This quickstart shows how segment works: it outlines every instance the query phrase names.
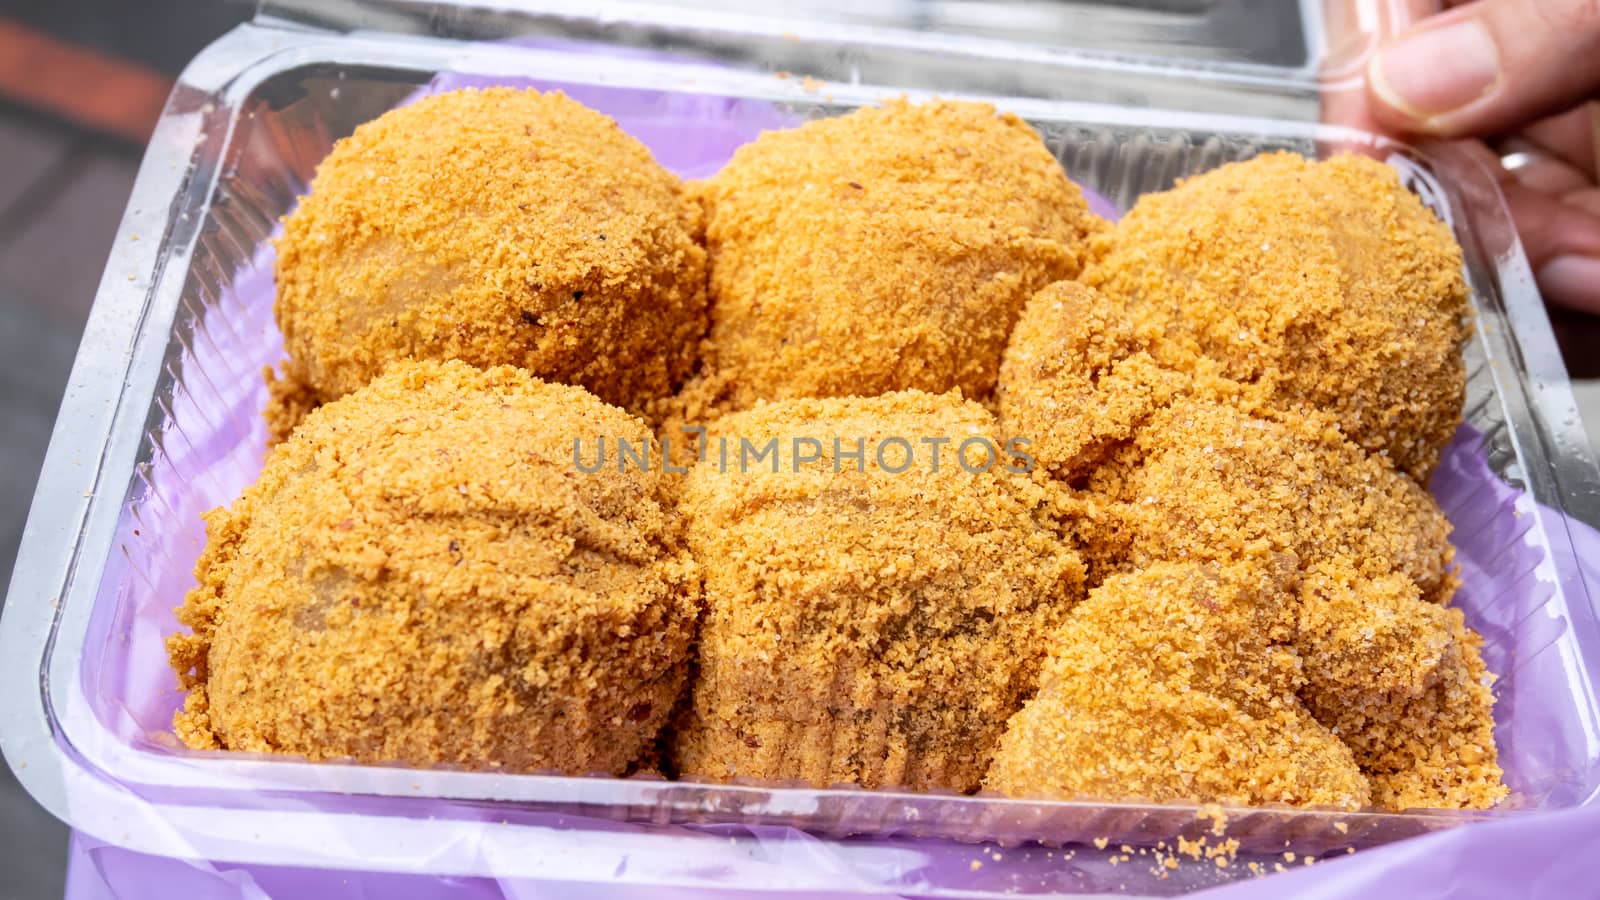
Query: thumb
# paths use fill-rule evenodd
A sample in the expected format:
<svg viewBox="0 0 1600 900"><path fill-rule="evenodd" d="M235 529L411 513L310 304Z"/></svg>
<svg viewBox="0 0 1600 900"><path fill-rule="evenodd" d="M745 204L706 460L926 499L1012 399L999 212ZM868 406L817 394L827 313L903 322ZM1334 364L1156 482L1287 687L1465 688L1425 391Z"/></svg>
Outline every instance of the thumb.
<svg viewBox="0 0 1600 900"><path fill-rule="evenodd" d="M1478 0L1423 22L1384 46L1368 65L1367 78L1373 114L1384 126L1403 132L1444 136L1493 135L1578 104L1600 87L1600 0Z"/></svg>

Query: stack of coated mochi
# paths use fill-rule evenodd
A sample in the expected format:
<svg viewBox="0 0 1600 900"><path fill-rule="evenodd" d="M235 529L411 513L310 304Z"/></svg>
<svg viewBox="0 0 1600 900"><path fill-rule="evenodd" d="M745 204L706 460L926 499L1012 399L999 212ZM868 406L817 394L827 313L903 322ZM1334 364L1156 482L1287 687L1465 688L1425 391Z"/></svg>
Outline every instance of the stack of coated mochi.
<svg viewBox="0 0 1600 900"><path fill-rule="evenodd" d="M1030 126L980 103L898 101L758 137L708 181L682 186L612 121L558 94L497 89L444 94L384 115L335 147L279 240L277 316L289 353L267 414L278 440L257 483L209 520L209 541L168 648L189 698L175 728L190 746L533 771L628 773L644 765L696 777L1007 793L1013 796L1383 807L1487 807L1504 795L1493 739L1491 679L1458 609L1448 524L1423 487L1461 417L1466 292L1454 240L1386 166L1350 156L1317 163L1279 154L1227 166L1143 199L1115 226L1098 220ZM675 439L702 425L700 443L778 448L753 466L682 451L685 477L672 476L651 429ZM650 447L656 466L575 467L573 443L604 436Z"/></svg>

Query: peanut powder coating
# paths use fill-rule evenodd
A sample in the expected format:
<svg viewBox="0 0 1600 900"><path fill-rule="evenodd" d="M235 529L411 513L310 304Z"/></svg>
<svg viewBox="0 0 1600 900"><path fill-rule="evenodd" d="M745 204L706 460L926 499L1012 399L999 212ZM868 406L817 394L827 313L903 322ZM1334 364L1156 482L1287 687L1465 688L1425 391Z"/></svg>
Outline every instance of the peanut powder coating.
<svg viewBox="0 0 1600 900"><path fill-rule="evenodd" d="M513 363L544 379L584 386L605 401L635 411L674 391L689 373L707 326L704 255L697 208L684 202L678 181L613 120L557 93L495 88L444 93L384 114L335 145L278 240L276 316L288 350L284 385L274 392L286 410L274 424L280 438L288 432L306 394L323 403L355 390L398 359L459 359L481 367Z"/></svg>
<svg viewBox="0 0 1600 900"><path fill-rule="evenodd" d="M1064 481L1073 481L1093 470L1113 451L1130 440L1154 413L1191 389L1191 378L1157 363L1135 331L1120 304L1079 282L1061 281L1042 289L1028 303L1005 349L997 389L1000 421L1009 434L1027 437L1043 470Z"/></svg>
<svg viewBox="0 0 1600 900"><path fill-rule="evenodd" d="M1079 274L1090 233L1102 227L1035 131L1020 119L982 104L938 101L915 105L899 101L763 135L737 151L723 170L697 188L706 210L712 320L707 379L696 386L717 407L746 408L757 399L872 395L909 388L939 393L958 387L971 399L993 391L1002 349L1025 300L1047 283Z"/></svg>
<svg viewBox="0 0 1600 900"><path fill-rule="evenodd" d="M1317 718L1354 747L1373 748L1356 756L1374 782L1374 801L1386 805L1401 797L1432 796L1451 808L1491 806L1503 793L1492 735L1492 695L1479 683L1484 672L1476 636L1464 630L1459 612L1446 607L1458 583L1447 521L1423 489L1342 438L1335 424L1321 416L1262 418L1215 400L1181 398L1151 416L1135 437L1088 477L1085 489L1061 501L1090 561L1092 580L1165 562L1236 563L1274 559L1285 553L1296 561L1302 577L1284 587L1296 616L1291 641L1306 661L1300 694Z"/></svg>
<svg viewBox="0 0 1600 900"><path fill-rule="evenodd" d="M1460 582L1448 522L1426 485L1462 417L1468 293L1453 235L1387 165L1347 154L1320 163L1274 152L1149 193L1115 226L1096 219L1037 131L984 103L895 101L759 136L713 177L684 188L612 120L561 95L501 88L440 94L386 114L337 144L279 239L276 314L290 358L269 381L268 427L278 439L256 484L207 518L209 539L167 650L188 698L174 729L189 747L413 764L934 791L994 790L1014 798L1289 805L1344 809L1489 808L1507 796L1494 730L1494 676L1454 596Z"/></svg>
<svg viewBox="0 0 1600 900"><path fill-rule="evenodd" d="M1461 419L1465 374L1462 354L1468 309L1461 253L1450 232L1399 180L1395 170L1371 159L1345 154L1317 163L1289 153L1273 153L1184 180L1172 191L1144 195L1115 227L1097 237L1085 281L1123 304L1135 329L1152 340L1150 352L1165 364L1189 372L1211 363L1230 379L1260 386L1283 409L1327 411L1353 443L1387 458L1392 466L1425 483Z"/></svg>
<svg viewBox="0 0 1600 900"><path fill-rule="evenodd" d="M1297 573L1277 590L1293 614L1287 642L1306 660L1296 693L1320 722L1352 748L1380 806L1489 807L1504 794L1492 736L1492 696L1485 685L1477 638L1446 605L1457 586L1448 522L1418 484L1346 441L1336 421L1320 413L1291 411L1264 399L1259 387L1230 381L1213 365L1197 366L1192 376L1162 367L1148 350L1154 342L1127 326L1110 299L1086 287L1056 284L1031 301L1007 352L999 396L1003 423L1010 431L1039 433L1038 460L1058 488L1062 523L1084 549L1092 584L1166 563L1264 566L1268 560L1292 559Z"/></svg>
<svg viewBox="0 0 1600 900"><path fill-rule="evenodd" d="M1403 683L1384 692L1331 690L1306 696L1314 715L1349 745L1372 783L1374 804L1386 810L1427 809L1482 809L1492 807L1509 794L1499 762L1494 732L1492 685L1495 679L1481 660L1481 636L1465 626L1460 610L1444 609L1448 629L1435 654L1422 660L1432 666L1431 676L1416 682Z"/></svg>
<svg viewBox="0 0 1600 900"><path fill-rule="evenodd" d="M698 582L658 473L610 469L584 475L573 468L573 437L649 440L644 424L575 387L547 384L508 366L483 371L453 362L401 364L365 387L311 413L292 437L273 451L260 478L233 505L208 515L209 541L178 619L192 631L169 639L170 657L190 698L174 720L178 735L191 747L302 754L306 757L618 774L647 749L684 686L698 605Z"/></svg>
<svg viewBox="0 0 1600 900"><path fill-rule="evenodd" d="M1011 720L984 784L1012 796L1142 799L1156 802L1197 799L1245 804L1278 803L1358 808L1370 802L1371 788L1348 747L1310 715L1294 694L1303 681L1300 658L1293 646L1293 610L1285 592L1294 580L1295 560L1281 557L1262 564L1159 563L1135 573L1110 577L1077 606L1054 639L1038 695Z"/></svg>
<svg viewBox="0 0 1600 900"><path fill-rule="evenodd" d="M814 435L823 456L797 466L786 455L777 471L746 471L701 462L689 475L682 501L692 550L704 567L707 605L689 711L672 748L681 772L715 778L800 779L822 787L831 783L967 790L976 788L1007 718L1033 690L1049 636L1081 593L1083 570L1077 556L1036 519L1033 510L1043 500L1027 479L1006 473L1001 462L982 474L969 471L955 459L961 442L980 437L1000 444L990 414L972 402L911 391L864 399L794 400L767 404L721 419L718 428L756 442ZM898 437L911 442L915 460L899 475L879 466L874 447ZM836 437L847 454L864 440L866 470L834 448ZM937 472L927 438L947 440ZM906 459L896 444L885 465L898 469ZM968 458L976 469L981 463L974 443Z"/></svg>
<svg viewBox="0 0 1600 900"><path fill-rule="evenodd" d="M1087 478L1085 490L1075 497L1088 505L1079 520L1090 558L1100 567L1134 570L1156 561L1225 561L1287 550L1308 564L1331 559L1347 563L1369 577L1397 571L1408 577L1429 600L1447 600L1457 585L1448 522L1426 491L1344 440L1334 423L1323 417L1286 416L1275 419L1249 414L1235 405L1212 398L1182 397L1150 417L1130 442L1122 446Z"/></svg>

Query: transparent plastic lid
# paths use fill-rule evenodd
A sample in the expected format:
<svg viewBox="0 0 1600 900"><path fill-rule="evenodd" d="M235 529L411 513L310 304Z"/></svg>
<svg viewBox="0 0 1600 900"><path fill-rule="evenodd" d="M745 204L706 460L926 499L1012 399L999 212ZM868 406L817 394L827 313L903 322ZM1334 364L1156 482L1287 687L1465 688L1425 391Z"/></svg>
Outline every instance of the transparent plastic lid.
<svg viewBox="0 0 1600 900"><path fill-rule="evenodd" d="M1439 0L796 0L779 4L752 4L739 0L671 0L649 3L607 2L576 4L538 0L427 2L423 0L260 0L261 21L342 32L378 31L463 40L504 40L546 36L677 54L728 66L850 84L891 85L913 91L976 93L1046 99L1082 99L1086 91L1103 91L1107 103L1235 113L1315 120L1337 95L1362 90L1361 71L1383 40L1440 6ZM1073 67L1074 84L1063 84L1062 64Z"/></svg>
<svg viewBox="0 0 1600 900"><path fill-rule="evenodd" d="M784 6L781 16L1001 39L1020 43L1081 49L1085 46L1159 58L1171 57L1299 69L1315 62L1322 51L1316 26L1321 16L1311 0L1136 0L1132 2L1097 0L986 2L979 0L864 0L805 0ZM692 6L737 12L750 6L735 0L714 0Z"/></svg>

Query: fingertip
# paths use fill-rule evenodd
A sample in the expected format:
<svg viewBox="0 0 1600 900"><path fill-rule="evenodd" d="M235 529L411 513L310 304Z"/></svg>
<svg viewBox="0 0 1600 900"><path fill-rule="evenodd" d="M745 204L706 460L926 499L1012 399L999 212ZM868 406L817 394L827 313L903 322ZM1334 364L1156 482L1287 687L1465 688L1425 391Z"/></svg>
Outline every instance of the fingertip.
<svg viewBox="0 0 1600 900"><path fill-rule="evenodd" d="M1539 268L1536 278L1544 298L1548 301L1592 314L1600 314L1600 258L1571 255L1563 255L1551 260Z"/></svg>
<svg viewBox="0 0 1600 900"><path fill-rule="evenodd" d="M1383 70L1384 53L1380 52L1369 60L1366 67L1365 78L1369 100L1368 114L1386 126L1408 132L1417 132L1428 118L1427 114L1416 108L1390 84Z"/></svg>
<svg viewBox="0 0 1600 900"><path fill-rule="evenodd" d="M1460 131L1454 126L1460 112L1473 108L1495 93L1503 83L1500 53L1488 28L1474 16L1467 16L1448 21L1432 22L1404 34L1382 47L1366 65L1366 80L1375 116L1387 125L1407 132L1452 137Z"/></svg>

